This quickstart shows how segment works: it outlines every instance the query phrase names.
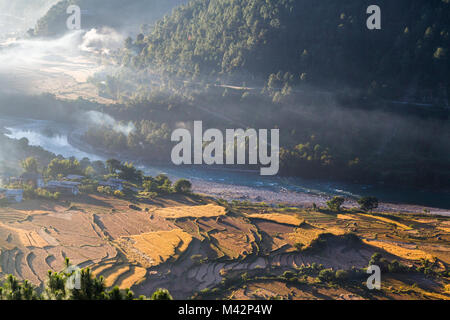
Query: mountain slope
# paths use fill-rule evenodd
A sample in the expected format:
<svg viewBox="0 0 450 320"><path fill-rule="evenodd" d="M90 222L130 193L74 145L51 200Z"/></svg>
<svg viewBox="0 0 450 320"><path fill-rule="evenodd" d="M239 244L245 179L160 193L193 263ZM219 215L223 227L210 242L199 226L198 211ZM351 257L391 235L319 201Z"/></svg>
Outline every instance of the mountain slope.
<svg viewBox="0 0 450 320"><path fill-rule="evenodd" d="M409 92L419 96L441 94L441 90L449 89L449 60L450 4L448 0L401 0L395 1L381 0L377 3L382 9L382 30L368 30L366 26L366 10L372 1L296 0L245 0L196 0L174 10L172 15L161 20L145 39L145 49L135 64L140 67L157 66L171 73L189 77L195 75L236 75L235 79L241 79L243 74L266 79L272 74L289 72L297 83L303 81L316 85L334 87L342 84L378 92L386 96L402 96Z"/></svg>

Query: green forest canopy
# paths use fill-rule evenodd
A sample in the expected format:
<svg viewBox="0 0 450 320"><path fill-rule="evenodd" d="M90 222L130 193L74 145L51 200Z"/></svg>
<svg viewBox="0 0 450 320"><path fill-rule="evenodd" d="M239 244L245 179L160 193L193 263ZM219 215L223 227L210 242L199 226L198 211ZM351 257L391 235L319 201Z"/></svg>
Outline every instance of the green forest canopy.
<svg viewBox="0 0 450 320"><path fill-rule="evenodd" d="M123 56L123 63L140 68L158 67L172 74L187 77L199 75L230 76L236 81L245 77L267 80L271 74L290 72L297 83L306 81L310 84L333 87L345 85L366 89L373 88L386 95L403 96L407 90L422 88L414 92L423 96L449 87L449 75L450 5L449 0L418 0L376 1L382 11L382 30L369 30L366 26L367 8L373 1L297 0L195 0L175 9L172 15L164 17L144 39L138 39L137 44L143 43L138 58L130 54Z"/></svg>

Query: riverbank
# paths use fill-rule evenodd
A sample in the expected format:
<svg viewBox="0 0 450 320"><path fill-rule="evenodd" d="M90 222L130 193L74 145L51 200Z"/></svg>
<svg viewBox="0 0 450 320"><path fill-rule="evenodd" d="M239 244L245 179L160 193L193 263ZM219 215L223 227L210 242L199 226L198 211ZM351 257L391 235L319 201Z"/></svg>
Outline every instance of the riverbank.
<svg viewBox="0 0 450 320"><path fill-rule="evenodd" d="M314 203L319 206L326 206L326 201L336 195L344 196L347 200L344 206L349 207L357 207L356 199L362 196L375 196L380 199L380 210L388 212L405 212L424 213L424 209L431 214L450 215L450 207L448 203L448 194L430 191L411 189L389 188L385 186L378 186L347 184L330 181L318 181L289 177L262 177L250 171L220 170L216 168L210 169L196 166L184 167L165 165L155 165L129 159L122 159L119 155L118 160L134 162L145 174L153 176L160 174L165 174L174 181L183 178L192 181L194 192L228 200L235 200L255 202L263 202L274 205L281 204L302 207L311 207ZM34 121L27 119L21 122L20 119L0 119L0 124L7 125L10 131L15 131L6 134L17 139L24 137L32 138L30 142L56 154L62 154L67 157L74 156L78 158L86 156L93 160L104 160L109 156L81 141L82 129L72 130L66 127L54 138L42 136L41 131L49 126L57 130L61 127L56 123Z"/></svg>
<svg viewBox="0 0 450 320"><path fill-rule="evenodd" d="M228 185L222 183L210 182L199 180L192 180L194 192L211 196L229 201L235 200L242 201L247 201L255 203L262 202L269 204L284 204L301 208L308 208L312 207L314 203L318 206L326 207L326 202L332 197L328 195L319 195L308 193L293 192L288 190L277 192L261 188L257 189L252 187ZM377 211L396 213L424 213L426 209L428 215L435 215L450 216L450 210L425 206L397 203L381 202ZM346 198L346 201L343 207L348 208L355 208L359 207L356 201L350 198Z"/></svg>

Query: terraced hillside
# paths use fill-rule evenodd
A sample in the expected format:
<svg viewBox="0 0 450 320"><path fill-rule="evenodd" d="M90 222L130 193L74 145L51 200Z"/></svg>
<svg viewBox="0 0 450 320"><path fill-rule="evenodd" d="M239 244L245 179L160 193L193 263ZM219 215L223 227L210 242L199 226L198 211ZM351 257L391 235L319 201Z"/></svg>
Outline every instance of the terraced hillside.
<svg viewBox="0 0 450 320"><path fill-rule="evenodd" d="M253 273L262 273L264 277L272 274L279 275L287 271L294 271L314 265L320 265L324 268L348 270L366 267L374 253L381 252L384 257L391 260L398 260L411 267L421 264L422 258L437 262L439 270L448 270L449 256L449 234L442 234L449 218L421 218L430 223L417 224L417 215L407 215L365 214L353 211L337 214L323 210L317 211L294 208L276 208L265 206L236 204L227 208L227 214L215 218L207 217L178 218L173 221L177 226L191 234L194 239L191 246L175 264L165 264L152 267L147 280L134 288L140 293L148 292L158 287L168 287L176 298L184 298L202 291L210 298L232 298L245 297L238 287L228 291L221 286L227 279ZM361 293L356 294L343 290L330 291L328 295L318 294L328 290L323 288L316 294L283 294L284 290L270 294L254 295L244 289L246 298L263 298L279 296L286 298L349 298L353 299L368 298ZM411 232L426 234L426 230L439 230L427 235L419 245ZM429 291L445 292L445 283L436 283ZM278 283L277 279L269 281L266 278L263 285ZM429 243L439 243L430 248Z"/></svg>
<svg viewBox="0 0 450 320"><path fill-rule="evenodd" d="M168 288L175 298L267 298L322 299L410 298L419 297L433 299L450 298L448 272L450 261L450 219L445 217L411 214L362 213L354 209L336 213L321 209L314 210L289 207L234 202L228 203L204 197L174 195L132 202L98 194L93 194L71 199L67 198L56 202L30 201L0 209L0 276L10 273L38 284L45 281L48 270L63 270L65 256L80 267L90 267L96 276L102 276L108 287L130 288L137 294L148 294L160 287ZM368 293L362 289L360 280L351 285L328 285L319 279L320 271L327 269L342 270L342 274L363 270L378 251L386 264L386 283L384 291ZM410 271L392 273L390 262Z"/></svg>

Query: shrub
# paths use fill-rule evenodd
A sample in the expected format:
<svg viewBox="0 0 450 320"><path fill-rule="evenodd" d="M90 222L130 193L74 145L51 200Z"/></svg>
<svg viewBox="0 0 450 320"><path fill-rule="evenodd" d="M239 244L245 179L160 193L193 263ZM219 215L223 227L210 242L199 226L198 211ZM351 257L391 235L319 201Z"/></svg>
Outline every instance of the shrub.
<svg viewBox="0 0 450 320"><path fill-rule="evenodd" d="M114 192L114 196L120 198L126 197L125 196L125 195L122 191L118 190L115 190Z"/></svg>
<svg viewBox="0 0 450 320"><path fill-rule="evenodd" d="M357 202L360 206L361 210L366 211L371 211L377 208L378 208L379 203L377 198L375 197L361 197Z"/></svg>
<svg viewBox="0 0 450 320"><path fill-rule="evenodd" d="M340 211L341 209L342 204L345 202L345 198L340 196L335 196L334 198L328 201L327 202L327 206L328 206L330 210L335 211Z"/></svg>
<svg viewBox="0 0 450 320"><path fill-rule="evenodd" d="M149 176L144 177L144 182L143 180L142 187L143 187L145 192L154 192L158 194L166 194L170 193L175 189L173 188L172 187L172 183L168 177L163 174L161 174L154 178Z"/></svg>
<svg viewBox="0 0 450 320"><path fill-rule="evenodd" d="M372 265L377 265L380 261L382 258L382 257L381 253L377 252L373 254L369 262L369 266Z"/></svg>
<svg viewBox="0 0 450 320"><path fill-rule="evenodd" d="M185 179L181 179L177 181L176 181L174 185L174 189L176 193L190 193L191 191L192 186L191 182Z"/></svg>
<svg viewBox="0 0 450 320"><path fill-rule="evenodd" d="M41 189L41 188L34 189L30 186L25 186L24 189L24 198L27 199L40 199L55 200L59 200L60 196L60 193L58 192L53 193L45 189Z"/></svg>
<svg viewBox="0 0 450 320"><path fill-rule="evenodd" d="M336 280L335 275L335 271L334 273L332 269L325 269L320 271L318 277L320 281L325 282L332 282Z"/></svg>
<svg viewBox="0 0 450 320"><path fill-rule="evenodd" d="M288 280L294 280L296 278L296 274L294 272L290 271L285 271L282 276L284 278Z"/></svg>
<svg viewBox="0 0 450 320"><path fill-rule="evenodd" d="M391 262L384 258L383 258L381 254L377 252L373 254L369 262L369 266L371 265L375 265L379 267L380 267L381 271L385 272L389 272L390 270L390 266Z"/></svg>
<svg viewBox="0 0 450 320"><path fill-rule="evenodd" d="M192 254L191 259L194 263L198 265L203 263L204 262L203 257L202 255L198 254L194 255L193 256Z"/></svg>
<svg viewBox="0 0 450 320"><path fill-rule="evenodd" d="M336 280L340 282L344 282L349 279L349 272L345 270L338 270L337 272L336 270L335 276Z"/></svg>
<svg viewBox="0 0 450 320"><path fill-rule="evenodd" d="M390 273L401 273L406 272L408 268L407 267L396 260L394 260L388 265L388 269Z"/></svg>
<svg viewBox="0 0 450 320"><path fill-rule="evenodd" d="M298 252L299 251L304 247L304 244L299 242L296 242L294 245L294 246Z"/></svg>
<svg viewBox="0 0 450 320"><path fill-rule="evenodd" d="M107 186L106 187L102 186L99 186L97 189L98 192L103 194L110 195L112 194L112 190L111 187Z"/></svg>
<svg viewBox="0 0 450 320"><path fill-rule="evenodd" d="M173 299L171 295L167 289L157 289L152 295L151 300L173 300Z"/></svg>

